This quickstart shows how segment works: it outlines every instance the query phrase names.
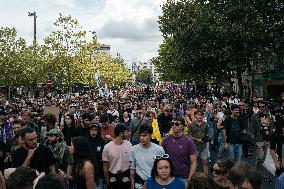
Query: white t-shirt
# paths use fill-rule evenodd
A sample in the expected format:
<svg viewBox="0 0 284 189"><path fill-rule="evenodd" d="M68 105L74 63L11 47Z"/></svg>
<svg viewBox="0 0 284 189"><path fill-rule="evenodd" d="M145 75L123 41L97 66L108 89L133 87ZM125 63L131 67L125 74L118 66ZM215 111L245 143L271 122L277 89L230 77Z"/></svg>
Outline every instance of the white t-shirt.
<svg viewBox="0 0 284 189"><path fill-rule="evenodd" d="M151 144L149 148L144 148L140 143L132 147L129 158L130 163L130 167L133 171L134 169L138 175L144 180L151 176L151 172L155 159L156 156L159 155L164 155L165 153L164 148L156 144L152 143Z"/></svg>

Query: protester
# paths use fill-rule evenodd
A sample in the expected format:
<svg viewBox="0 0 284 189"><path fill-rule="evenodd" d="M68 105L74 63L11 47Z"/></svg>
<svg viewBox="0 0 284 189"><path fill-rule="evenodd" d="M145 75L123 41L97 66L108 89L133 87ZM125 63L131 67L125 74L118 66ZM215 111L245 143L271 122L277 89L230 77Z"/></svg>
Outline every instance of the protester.
<svg viewBox="0 0 284 189"><path fill-rule="evenodd" d="M181 177L184 181L186 183L191 179L192 175L196 172L197 162L197 150L195 145L192 139L187 136L183 134L184 120L184 119L178 117L174 119L173 118L172 124L173 134L168 136L163 140L161 145L164 149L167 154L169 154L175 168L175 172L177 177Z"/></svg>
<svg viewBox="0 0 284 189"><path fill-rule="evenodd" d="M156 118L155 120L155 113L151 111L148 111L146 114L146 116L148 120L147 124L151 126L152 126L153 132L151 135L151 140L153 143L160 144L162 140L160 130L159 132L159 128L158 123Z"/></svg>
<svg viewBox="0 0 284 189"><path fill-rule="evenodd" d="M124 124L128 127L129 130L130 128L131 118L129 116L129 112L125 110L123 113L123 116L120 122Z"/></svg>
<svg viewBox="0 0 284 189"><path fill-rule="evenodd" d="M258 167L262 165L265 159L267 152L268 148L269 149L271 133L272 134L274 129L274 122L270 115L269 114L266 108L266 103L262 101L258 101L258 107L260 109L256 113L252 115L251 122L251 127L250 129L253 137L256 143L256 164Z"/></svg>
<svg viewBox="0 0 284 189"><path fill-rule="evenodd" d="M139 129L140 139L140 143L132 147L131 150L129 158L130 164L131 184L131 188L134 189L140 189L143 187L144 183L149 176L150 178L152 168L154 163L154 161L153 157L165 154L165 153L164 149L160 146L152 142L151 141L151 136L153 132L153 128L149 125L142 125Z"/></svg>
<svg viewBox="0 0 284 189"><path fill-rule="evenodd" d="M147 124L147 120L148 121L145 114L143 112L143 108L139 106L137 108L136 117L134 120L133 118L130 125L131 137L131 141L132 145L135 145L139 143L139 127L142 125Z"/></svg>
<svg viewBox="0 0 284 189"><path fill-rule="evenodd" d="M62 132L58 129L53 129L48 132L47 133L47 140L45 144L46 146L50 148L56 161L55 165L56 169L57 170L58 170L61 175L66 177L66 179L71 180L72 180L72 168L74 161L73 163L73 158L71 157L69 149L64 140L64 137Z"/></svg>
<svg viewBox="0 0 284 189"><path fill-rule="evenodd" d="M86 137L79 136L73 138L71 143L70 152L73 155L74 161L72 176L73 176L73 183L77 189L94 189L97 179L97 166L95 163L95 161L91 155L89 148L88 141Z"/></svg>
<svg viewBox="0 0 284 189"><path fill-rule="evenodd" d="M172 115L170 114L170 110L168 106L165 106L161 114L159 114L157 118L159 129L161 133L162 136L164 136L170 131L171 127Z"/></svg>
<svg viewBox="0 0 284 189"><path fill-rule="evenodd" d="M75 125L75 121L73 116L70 115L72 114L68 114L66 115L65 115L64 119L64 123L62 128L61 129L62 132L64 136L64 139L67 145L69 146L71 145L71 141L74 136Z"/></svg>
<svg viewBox="0 0 284 189"><path fill-rule="evenodd" d="M192 178L188 185L187 189L218 189L213 183L212 179L207 177L207 176L202 173L198 172L196 172L192 177Z"/></svg>
<svg viewBox="0 0 284 189"><path fill-rule="evenodd" d="M100 116L100 120L99 121L102 127L101 128L101 136L106 142L110 142L111 141L115 138L114 129L115 128L113 124L111 122L110 124L109 116L108 118L107 114L104 114Z"/></svg>
<svg viewBox="0 0 284 189"><path fill-rule="evenodd" d="M235 162L234 161L229 159L224 158L222 159L218 159L214 164L212 168L213 176L213 180L218 187L220 189L225 189L229 187L230 187L230 183L227 179L228 173L230 170L235 164Z"/></svg>
<svg viewBox="0 0 284 189"><path fill-rule="evenodd" d="M242 161L238 162L232 167L228 173L228 179L231 183L229 188L232 189L242 187L242 188L251 189L261 189L262 179L261 175L258 172L255 168L246 162Z"/></svg>
<svg viewBox="0 0 284 189"><path fill-rule="evenodd" d="M33 169L26 167L19 167L10 175L6 183L7 185L7 189L33 189L33 181L37 178L36 171Z"/></svg>
<svg viewBox="0 0 284 189"><path fill-rule="evenodd" d="M45 143L47 138L47 132L51 131L50 130L55 128L55 126L57 119L56 121L56 116L54 114L48 113L43 116L44 124L44 125L45 126L41 127L40 136L40 141L41 143Z"/></svg>
<svg viewBox="0 0 284 189"><path fill-rule="evenodd" d="M172 189L185 189L185 185L184 181L176 177L175 177L173 164L168 154L163 154L165 155L159 155L155 157L155 159L153 167L151 173L151 177L148 178L145 184L145 188L148 189L165 189L163 188Z"/></svg>
<svg viewBox="0 0 284 189"><path fill-rule="evenodd" d="M114 140L108 143L104 148L102 156L104 173L104 176L107 188L112 189L130 188L130 177L129 156L131 148L131 143L125 140L127 136L126 136L128 131L126 126L122 124L119 124L115 127L114 132L115 136Z"/></svg>
<svg viewBox="0 0 284 189"><path fill-rule="evenodd" d="M17 168L21 166L26 167L30 167L36 170L41 173L42 172L54 172L55 174L55 163L56 161L50 149L42 144L38 144L37 141L37 135L34 129L30 128L31 127L26 127L21 130L21 137L23 141L24 145L24 146L17 149L17 150L13 151L11 156L12 160L13 167Z"/></svg>
<svg viewBox="0 0 284 189"><path fill-rule="evenodd" d="M88 143L90 151L91 154L98 167L98 173L97 171L98 176L98 180L99 179L96 186L96 189L103 189L104 187L104 180L103 167L102 154L105 144L106 146L106 142L101 136L101 127L99 123L94 123L90 125L90 134L88 137Z"/></svg>
<svg viewBox="0 0 284 189"><path fill-rule="evenodd" d="M44 176L39 179L35 187L35 189L68 189L67 185L64 181L63 177L59 176L55 174L51 174L51 173L49 174Z"/></svg>
<svg viewBox="0 0 284 189"><path fill-rule="evenodd" d="M225 121L224 122L224 126L223 130L224 134L224 148L227 149L228 149L229 155L230 158L237 161L240 160L241 160L242 154L242 143L240 140L240 136L243 131L244 128L241 121L239 119L239 106L235 104L233 104L232 106L231 104L231 109L232 115L227 117Z"/></svg>
<svg viewBox="0 0 284 189"><path fill-rule="evenodd" d="M198 110L198 111L195 112L195 121L189 127L190 136L194 142L198 151L198 156L201 160L203 169L203 173L206 175L208 175L208 165L209 151L207 143L211 141L208 141L208 127L206 123L206 122L203 121L204 115L204 113L203 112Z"/></svg>
<svg viewBox="0 0 284 189"><path fill-rule="evenodd" d="M89 134L89 127L93 118L93 115L89 113L84 113L82 116L82 124L74 129L73 136L74 137L80 136L87 137Z"/></svg>

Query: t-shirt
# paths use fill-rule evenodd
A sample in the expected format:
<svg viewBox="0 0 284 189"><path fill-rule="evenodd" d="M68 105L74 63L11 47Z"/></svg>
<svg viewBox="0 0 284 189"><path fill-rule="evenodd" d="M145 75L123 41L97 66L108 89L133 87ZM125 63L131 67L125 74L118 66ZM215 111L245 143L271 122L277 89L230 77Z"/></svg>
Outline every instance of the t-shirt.
<svg viewBox="0 0 284 189"><path fill-rule="evenodd" d="M46 172L46 173L50 172L49 167L50 166L54 164L55 164L56 161L50 149L47 147L41 144L40 143L37 149L36 149L32 158L30 162L30 167L37 170L39 172ZM14 151L13 150L11 157L12 157L12 161L13 167L17 168L21 166L24 162L28 154L28 151L24 148L22 147L18 149Z"/></svg>
<svg viewBox="0 0 284 189"><path fill-rule="evenodd" d="M89 132L89 128L85 128L81 126L77 127L74 129L73 137L81 136L86 137L88 136L90 131Z"/></svg>
<svg viewBox="0 0 284 189"><path fill-rule="evenodd" d="M109 135L113 138L115 138L114 131L114 127L111 123L110 125L106 127L102 127L101 130L101 136L104 140L108 141L107 137L105 136L107 135Z"/></svg>
<svg viewBox="0 0 284 189"><path fill-rule="evenodd" d="M184 179L188 178L191 164L190 159L190 155L195 155L197 154L197 150L195 145L192 139L187 136L183 134L181 137L175 137L171 135L167 137L163 140L161 145L164 149L167 154L169 154L174 166L176 175L178 177L184 178Z"/></svg>
<svg viewBox="0 0 284 189"><path fill-rule="evenodd" d="M138 175L144 180L146 180L149 176L150 178L152 168L155 160L155 158L157 155L161 155L165 154L165 152L163 148L157 144L151 143L150 147L146 148L142 147L143 146L139 143L131 148L130 156L129 157L130 165L130 169L131 169L135 170Z"/></svg>
<svg viewBox="0 0 284 189"><path fill-rule="evenodd" d="M174 178L174 180L170 183L167 185L163 185L159 184L156 180L151 177L146 180L146 188L153 189L166 189L164 188L169 189L185 189L185 184L182 180L178 178Z"/></svg>
<svg viewBox="0 0 284 189"><path fill-rule="evenodd" d="M208 131L208 127L206 123L204 122L201 123L201 125L198 125L195 121L193 124L189 126L189 132L191 135L193 137L197 139L201 139L205 136L207 135ZM207 144L206 142L200 142L194 141L197 148L200 153L202 151L206 148Z"/></svg>
<svg viewBox="0 0 284 189"><path fill-rule="evenodd" d="M242 130L242 126L240 121L239 119L235 119L231 117L227 117L224 122L224 129L226 129L227 141L225 142L232 144L240 144L240 135Z"/></svg>
<svg viewBox="0 0 284 189"><path fill-rule="evenodd" d="M64 140L68 146L71 146L71 139L73 138L75 127L75 125L71 125L70 127L66 126L63 128L62 132L64 136Z"/></svg>
<svg viewBox="0 0 284 189"><path fill-rule="evenodd" d="M102 156L102 161L108 162L109 164L109 171L114 174L118 173L119 172L123 172L129 169L129 156L131 149L132 146L131 143L125 140L124 140L122 144L118 145L119 144L116 144L112 141L105 145Z"/></svg>
<svg viewBox="0 0 284 189"><path fill-rule="evenodd" d="M90 136L88 138L88 143L91 155L94 157L97 163L98 167L98 176L99 178L103 178L103 171L102 154L103 150L105 145L106 145L106 141L103 139L98 135L94 138Z"/></svg>

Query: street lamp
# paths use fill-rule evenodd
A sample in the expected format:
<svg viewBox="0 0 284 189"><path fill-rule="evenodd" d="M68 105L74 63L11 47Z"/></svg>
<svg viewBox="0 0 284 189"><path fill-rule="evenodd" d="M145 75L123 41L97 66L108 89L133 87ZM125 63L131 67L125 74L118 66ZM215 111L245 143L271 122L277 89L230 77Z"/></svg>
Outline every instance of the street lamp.
<svg viewBox="0 0 284 189"><path fill-rule="evenodd" d="M32 12L28 12L28 16L32 17L33 15L34 19L34 43L36 43L36 21L37 15L36 17L36 12L34 11L35 12L30 13Z"/></svg>

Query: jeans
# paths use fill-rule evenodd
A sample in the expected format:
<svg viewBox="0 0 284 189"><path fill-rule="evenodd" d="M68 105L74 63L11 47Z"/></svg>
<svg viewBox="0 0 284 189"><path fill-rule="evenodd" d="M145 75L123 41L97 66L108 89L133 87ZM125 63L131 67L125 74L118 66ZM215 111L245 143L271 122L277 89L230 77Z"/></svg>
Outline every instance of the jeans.
<svg viewBox="0 0 284 189"><path fill-rule="evenodd" d="M256 165L258 166L262 165L265 159L266 158L267 150L269 150L270 143L269 141L265 141L263 142L256 142Z"/></svg>
<svg viewBox="0 0 284 189"><path fill-rule="evenodd" d="M242 154L242 144L229 144L229 150L228 148L229 153L229 157L234 160L237 161L241 160Z"/></svg>
<svg viewBox="0 0 284 189"><path fill-rule="evenodd" d="M103 179L99 179L97 184L96 185L94 189L104 189L104 184Z"/></svg>

